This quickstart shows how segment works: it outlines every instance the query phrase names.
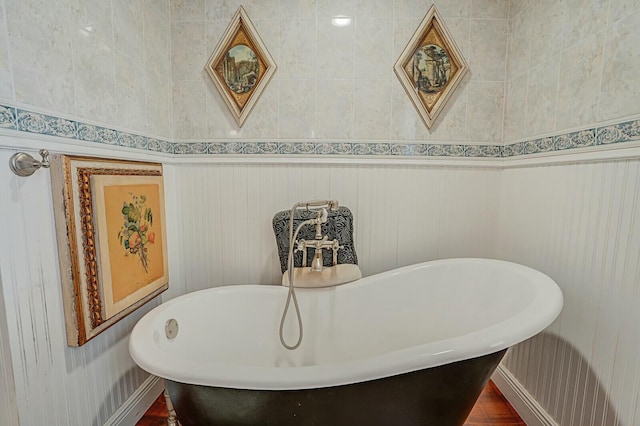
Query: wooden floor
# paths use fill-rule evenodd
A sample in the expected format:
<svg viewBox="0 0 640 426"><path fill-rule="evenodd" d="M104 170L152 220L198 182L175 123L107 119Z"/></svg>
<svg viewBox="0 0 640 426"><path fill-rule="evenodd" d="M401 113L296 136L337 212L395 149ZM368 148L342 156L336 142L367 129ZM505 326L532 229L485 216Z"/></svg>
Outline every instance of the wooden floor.
<svg viewBox="0 0 640 426"><path fill-rule="evenodd" d="M143 417L139 420L136 426L167 426L167 421L168 415L164 396L161 394L147 411Z"/></svg>
<svg viewBox="0 0 640 426"><path fill-rule="evenodd" d="M477 402L464 425L466 426L526 426L526 424L512 407L492 381L490 381L481 394Z"/></svg>
<svg viewBox="0 0 640 426"><path fill-rule="evenodd" d="M526 425L506 400L496 386L490 381L482 393L467 420L464 426L526 426ZM136 426L167 426L167 413L164 399L161 394L160 396L145 414Z"/></svg>

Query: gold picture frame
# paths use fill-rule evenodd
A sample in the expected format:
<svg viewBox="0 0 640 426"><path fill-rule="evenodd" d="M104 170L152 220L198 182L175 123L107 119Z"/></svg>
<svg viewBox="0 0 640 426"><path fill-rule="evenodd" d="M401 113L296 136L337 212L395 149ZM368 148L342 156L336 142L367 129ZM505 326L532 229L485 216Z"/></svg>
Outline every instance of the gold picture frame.
<svg viewBox="0 0 640 426"><path fill-rule="evenodd" d="M63 155L56 155L51 157L52 189L68 346L80 346L161 293L168 289L168 266L164 201L163 169L161 164Z"/></svg>
<svg viewBox="0 0 640 426"><path fill-rule="evenodd" d="M275 72L277 68L275 63L244 9L241 5L231 21L218 45L207 62L205 68L213 82L233 116L238 126L242 126Z"/></svg>
<svg viewBox="0 0 640 426"><path fill-rule="evenodd" d="M415 32L394 66L394 71L421 118L427 127L431 128L437 118L468 71L468 66L463 56L449 32L435 5L432 5Z"/></svg>

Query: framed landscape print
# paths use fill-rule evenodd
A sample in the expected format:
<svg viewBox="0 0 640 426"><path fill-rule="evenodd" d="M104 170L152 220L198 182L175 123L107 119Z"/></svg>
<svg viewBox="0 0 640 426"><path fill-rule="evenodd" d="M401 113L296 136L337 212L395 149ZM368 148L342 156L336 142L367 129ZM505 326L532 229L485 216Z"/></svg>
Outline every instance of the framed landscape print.
<svg viewBox="0 0 640 426"><path fill-rule="evenodd" d="M236 12L218 45L207 62L205 68L240 128L241 127L258 100L261 94L275 72L277 67L242 6Z"/></svg>
<svg viewBox="0 0 640 426"><path fill-rule="evenodd" d="M468 66L465 60L448 31L443 20L433 4L394 66L394 71L423 121L429 129L434 122L461 81L468 70Z"/></svg>
<svg viewBox="0 0 640 426"><path fill-rule="evenodd" d="M51 158L53 196L68 346L80 346L168 288L168 271L162 164L58 155Z"/></svg>

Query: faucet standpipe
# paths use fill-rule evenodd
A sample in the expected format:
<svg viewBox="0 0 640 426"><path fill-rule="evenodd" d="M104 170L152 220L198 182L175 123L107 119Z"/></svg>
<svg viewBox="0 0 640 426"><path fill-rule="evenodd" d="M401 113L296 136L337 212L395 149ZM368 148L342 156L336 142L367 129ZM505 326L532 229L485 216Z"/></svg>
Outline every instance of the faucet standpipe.
<svg viewBox="0 0 640 426"><path fill-rule="evenodd" d="M322 223L326 222L328 215L326 209L323 208L321 211L318 211L316 219L316 233L315 237L317 241L318 240L322 239L321 227Z"/></svg>

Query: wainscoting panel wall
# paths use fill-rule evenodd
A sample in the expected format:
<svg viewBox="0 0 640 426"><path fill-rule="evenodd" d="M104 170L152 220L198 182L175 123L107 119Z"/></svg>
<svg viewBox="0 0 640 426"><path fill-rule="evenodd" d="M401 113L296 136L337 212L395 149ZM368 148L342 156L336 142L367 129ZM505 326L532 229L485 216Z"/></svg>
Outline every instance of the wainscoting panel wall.
<svg viewBox="0 0 640 426"><path fill-rule="evenodd" d="M15 388L13 376L13 372L10 354L8 333L7 330L7 318L0 314L0 424L7 426L18 426L18 417L15 396ZM4 301L2 289L2 282L0 276L0 309L4 308Z"/></svg>
<svg viewBox="0 0 640 426"><path fill-rule="evenodd" d="M271 284L280 282L281 276L271 221L276 211L289 210L296 201L331 198L350 208L354 215L356 249L363 274L370 275L400 266L439 258L456 257L491 256L495 249L496 209L498 201L500 171L492 169L393 165L305 165L285 164L257 165L192 164L182 166L175 186L180 189L176 199L184 217L178 219L178 234L181 239L183 270L187 292L215 286L251 283Z"/></svg>
<svg viewBox="0 0 640 426"><path fill-rule="evenodd" d="M80 425L103 425L149 377L134 364L128 353L128 336L136 320L161 302L190 291L214 286L253 283L272 284L281 281L271 219L277 211L289 209L295 201L322 198L335 198L352 209L355 218L356 242L361 268L366 275L421 261L454 256L491 256L495 249L500 170L492 168L435 166L427 161L424 165L376 165L230 164L200 163L187 159L172 159L164 167L170 268L170 290L80 348L66 347L64 320L50 186L50 173L43 169L27 179L12 175L7 165L13 149L0 149L0 208L0 269L4 303L0 304L0 324L7 324L1 353L10 352L12 367L2 372L15 375L15 405L21 424ZM52 151L157 161L161 158L116 147L91 148L74 143L66 144L43 140L20 139L26 149L45 147ZM12 382L0 377L0 386L11 386ZM15 143L0 137L0 142Z"/></svg>
<svg viewBox="0 0 640 426"><path fill-rule="evenodd" d="M152 301L80 348L67 348L66 341L49 172L42 170L27 178L19 178L11 173L7 164L13 151L0 150L0 221L0 266L3 301L0 297L0 327L4 327L0 351L3 375L9 380L12 369L15 380L15 393L12 381L0 380L0 391L6 390L12 401L0 393L0 424L14 425L13 420L5 420L5 415L10 416L18 410L21 425L103 425L124 402L142 385L149 375L134 364L129 355L128 338L132 327L144 314L160 303L160 298ZM88 155L109 155L110 152L39 142L50 150L81 151ZM170 176L166 184L168 193L174 193ZM127 154L130 158L149 159L143 155ZM117 151L111 150L110 155L118 155ZM12 365L7 363L9 352ZM167 197L168 205L175 204Z"/></svg>
<svg viewBox="0 0 640 426"><path fill-rule="evenodd" d="M640 424L640 359L637 352L640 344L640 232L640 160L632 160L509 169L503 171L498 249L498 258L519 262L538 269L550 275L562 288L565 298L564 308L558 320L544 333L512 349L503 363L545 409L563 426L628 426Z"/></svg>

